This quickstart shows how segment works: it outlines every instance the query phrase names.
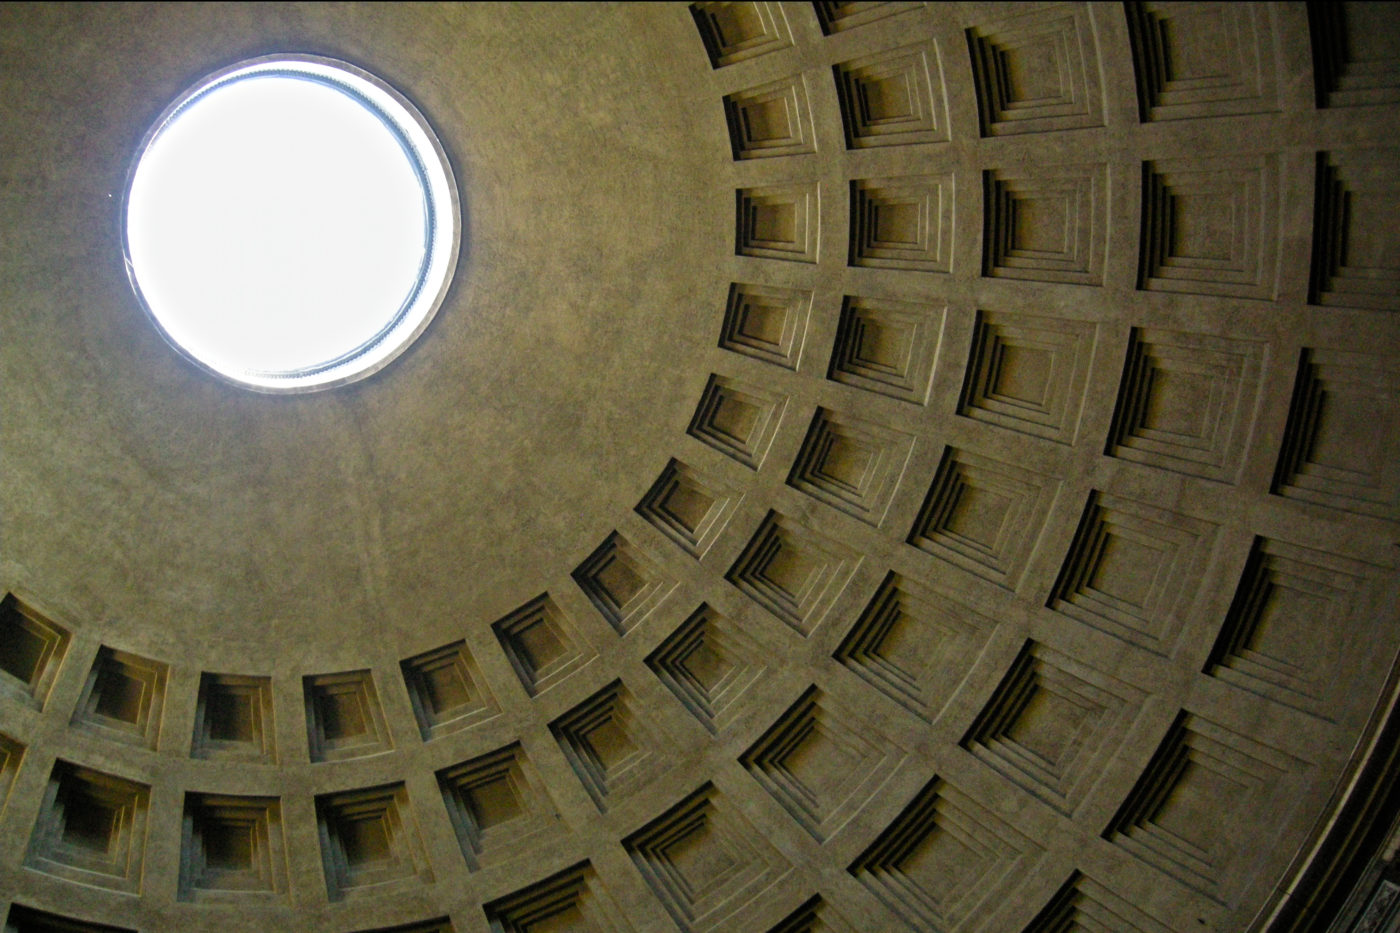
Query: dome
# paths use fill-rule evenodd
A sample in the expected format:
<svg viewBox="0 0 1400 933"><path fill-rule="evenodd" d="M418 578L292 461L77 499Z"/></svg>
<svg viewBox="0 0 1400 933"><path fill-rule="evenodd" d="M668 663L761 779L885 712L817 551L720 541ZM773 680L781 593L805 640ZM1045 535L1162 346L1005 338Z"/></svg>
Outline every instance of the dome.
<svg viewBox="0 0 1400 933"><path fill-rule="evenodd" d="M0 815L0 907L9 930L604 931L1342 931L1395 923L1400 450L1400 276L1397 23L1384 4L696 3L691 4L3 6L0 17ZM404 350L363 377L314 392L266 393L228 382L173 348L132 289L123 252L124 194L135 157L170 105L208 75L271 57L342 63L399 94L440 143L461 223L448 284Z"/></svg>

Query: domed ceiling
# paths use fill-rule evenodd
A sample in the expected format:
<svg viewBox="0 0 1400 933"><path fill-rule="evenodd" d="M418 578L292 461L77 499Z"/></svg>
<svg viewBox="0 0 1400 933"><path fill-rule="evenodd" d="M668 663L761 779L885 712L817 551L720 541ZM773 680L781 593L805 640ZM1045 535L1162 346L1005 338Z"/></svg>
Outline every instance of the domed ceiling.
<svg viewBox="0 0 1400 933"><path fill-rule="evenodd" d="M1142 931L1348 928L1385 919L1394 768L1400 470L1400 235L1396 231L1400 29L1383 4L889 4L10 6L0 7L0 588L0 902L11 930ZM129 285L120 247L123 186L141 139L173 98L216 69L275 52L328 56L371 71L412 100L441 138L463 198L462 251L448 298L420 340L373 377L323 392L269 397L230 386L187 362L151 327Z"/></svg>

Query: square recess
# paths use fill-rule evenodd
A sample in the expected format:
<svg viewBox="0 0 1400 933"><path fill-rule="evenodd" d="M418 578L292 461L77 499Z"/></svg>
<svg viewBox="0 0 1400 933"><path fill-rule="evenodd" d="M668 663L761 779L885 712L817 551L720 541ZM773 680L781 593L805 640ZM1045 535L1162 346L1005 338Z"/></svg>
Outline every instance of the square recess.
<svg viewBox="0 0 1400 933"><path fill-rule="evenodd" d="M67 630L46 618L35 609L12 594L6 594L0 602L0 690L22 696L32 704L42 709L68 646L71 637Z"/></svg>
<svg viewBox="0 0 1400 933"><path fill-rule="evenodd" d="M191 755L197 758L276 762L272 709L271 684L269 677L206 673L201 677Z"/></svg>
<svg viewBox="0 0 1400 933"><path fill-rule="evenodd" d="M280 803L276 798L187 793L185 797L179 897L184 900L283 894L287 892L287 869Z"/></svg>

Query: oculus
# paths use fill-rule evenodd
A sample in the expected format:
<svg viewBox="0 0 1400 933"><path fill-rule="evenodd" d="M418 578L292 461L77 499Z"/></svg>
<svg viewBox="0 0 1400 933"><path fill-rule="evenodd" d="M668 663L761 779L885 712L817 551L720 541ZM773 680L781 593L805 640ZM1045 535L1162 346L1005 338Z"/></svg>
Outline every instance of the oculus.
<svg viewBox="0 0 1400 933"><path fill-rule="evenodd" d="M129 173L123 207L123 245L129 278L145 311L168 342L196 365L242 387L263 392L307 392L366 377L389 363L426 328L446 294L460 247L460 211L454 177L437 137L412 103L379 79L347 63L312 56L282 55L249 60L209 75L179 96L148 131Z"/></svg>

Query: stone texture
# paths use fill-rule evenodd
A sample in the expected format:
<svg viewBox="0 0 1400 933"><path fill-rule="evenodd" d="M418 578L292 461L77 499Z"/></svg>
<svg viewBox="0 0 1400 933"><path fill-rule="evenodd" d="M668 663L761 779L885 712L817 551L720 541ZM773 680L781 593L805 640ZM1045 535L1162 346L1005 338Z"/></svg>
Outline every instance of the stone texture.
<svg viewBox="0 0 1400 933"><path fill-rule="evenodd" d="M1400 28L1380 4L742 4L0 6L0 913L10 929L186 931L825 930L1297 930L1369 922L1390 908L1385 837L1396 816L1394 675L1400 510L1395 124ZM120 245L122 190L137 145L167 103L205 73L277 49L327 55L371 70L412 99L439 134L462 190L464 247L447 302L418 341L382 372L333 391L275 398L234 389L184 362L149 325L127 282Z"/></svg>

